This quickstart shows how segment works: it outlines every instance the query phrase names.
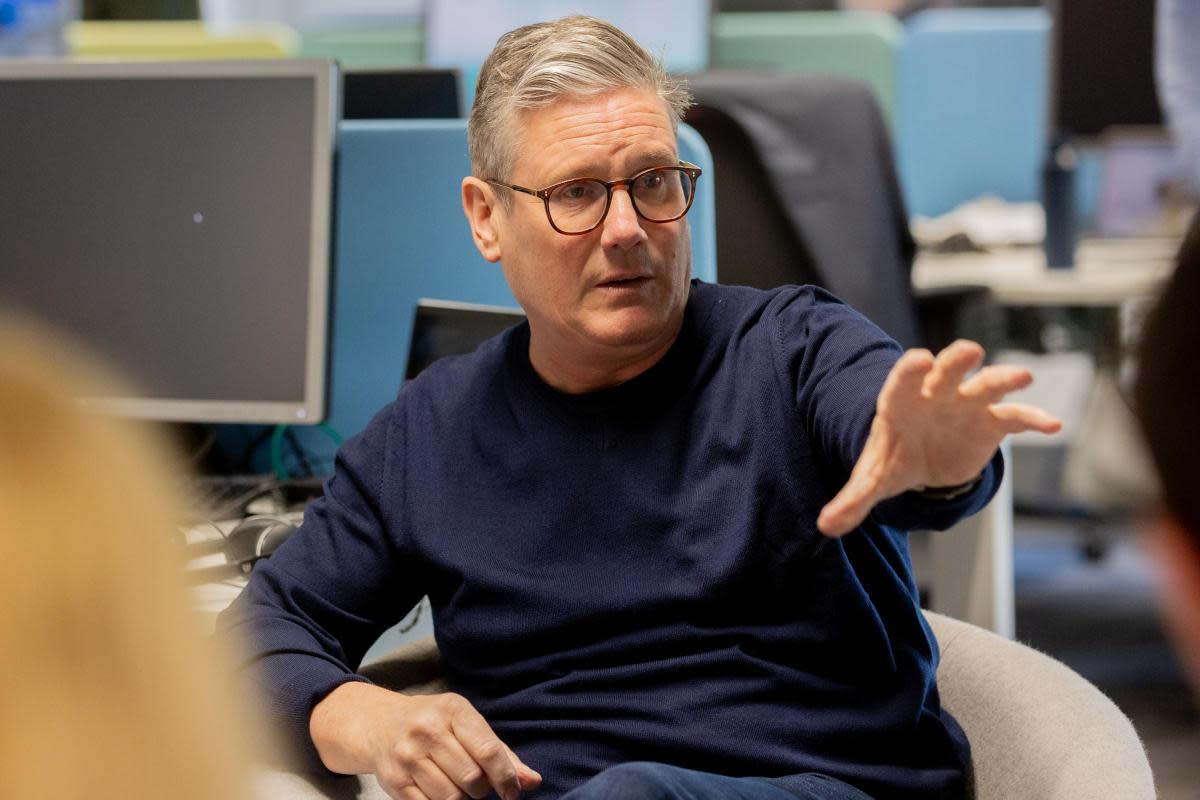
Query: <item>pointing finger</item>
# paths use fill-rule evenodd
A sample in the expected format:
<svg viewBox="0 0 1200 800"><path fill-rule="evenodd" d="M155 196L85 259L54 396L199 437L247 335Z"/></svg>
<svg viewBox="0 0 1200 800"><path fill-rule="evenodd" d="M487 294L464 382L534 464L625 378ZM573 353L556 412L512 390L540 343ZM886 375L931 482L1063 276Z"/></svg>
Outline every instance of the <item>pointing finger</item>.
<svg viewBox="0 0 1200 800"><path fill-rule="evenodd" d="M452 731L468 754L483 770L491 786L503 800L517 800L521 791L516 764L509 756L509 750L493 731L481 714L464 700L462 705L457 709L452 721Z"/></svg>
<svg viewBox="0 0 1200 800"><path fill-rule="evenodd" d="M529 767L509 748L505 745L506 750L517 770L517 774L521 787L522 791L527 791L537 787L542 781L542 776L536 771Z"/></svg>
<svg viewBox="0 0 1200 800"><path fill-rule="evenodd" d="M456 737L447 737L437 742L431 753L434 762L462 793L473 798L483 798L491 791L491 787L483 770L466 751Z"/></svg>

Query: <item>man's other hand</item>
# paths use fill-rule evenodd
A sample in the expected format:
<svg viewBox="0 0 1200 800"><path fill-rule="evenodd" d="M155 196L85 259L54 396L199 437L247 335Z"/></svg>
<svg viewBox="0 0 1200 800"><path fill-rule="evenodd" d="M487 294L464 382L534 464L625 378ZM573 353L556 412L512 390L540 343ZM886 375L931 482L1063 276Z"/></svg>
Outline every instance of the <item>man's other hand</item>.
<svg viewBox="0 0 1200 800"><path fill-rule="evenodd" d="M521 792L539 786L542 777L527 766L498 738L482 716L465 698L455 694L408 696L365 683L353 682L340 685L315 707L310 719L310 732L323 763L332 771L345 774L373 773L388 796L397 800L446 800L450 798L484 798L493 788L503 800L517 800Z"/></svg>
<svg viewBox="0 0 1200 800"><path fill-rule="evenodd" d="M977 343L960 339L941 351L936 358L927 350L908 350L892 368L880 393L870 434L845 486L820 512L817 527L827 536L840 536L858 527L878 502L912 489L954 486L972 481L986 466L1005 435L1032 429L1049 435L1061 429L1061 422L1041 409L1025 404L1001 402L1007 394L1028 386L1033 380L1028 369L997 364L966 377L983 363L984 351Z"/></svg>

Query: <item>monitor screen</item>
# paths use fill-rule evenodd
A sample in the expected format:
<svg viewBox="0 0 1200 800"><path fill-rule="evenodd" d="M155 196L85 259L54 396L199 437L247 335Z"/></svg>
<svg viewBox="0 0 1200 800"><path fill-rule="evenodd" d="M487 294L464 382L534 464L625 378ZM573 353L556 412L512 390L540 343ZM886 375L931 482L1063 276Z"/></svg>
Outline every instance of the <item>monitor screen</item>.
<svg viewBox="0 0 1200 800"><path fill-rule="evenodd" d="M458 69L396 68L345 71L343 77L342 114L344 119L459 118L463 116L460 98Z"/></svg>
<svg viewBox="0 0 1200 800"><path fill-rule="evenodd" d="M1094 139L1110 126L1161 125L1162 119L1154 79L1154 3L1149 0L1054 0L1049 6L1053 14L1052 43L1052 117L1055 134Z"/></svg>
<svg viewBox="0 0 1200 800"><path fill-rule="evenodd" d="M128 416L175 421L297 423L319 422L324 415L330 272L331 172L338 111L336 69L329 61L297 61L132 63L0 62L0 100L4 153L0 161L0 307L38 316L89 346L134 387L131 396L87 399L97 409Z"/></svg>

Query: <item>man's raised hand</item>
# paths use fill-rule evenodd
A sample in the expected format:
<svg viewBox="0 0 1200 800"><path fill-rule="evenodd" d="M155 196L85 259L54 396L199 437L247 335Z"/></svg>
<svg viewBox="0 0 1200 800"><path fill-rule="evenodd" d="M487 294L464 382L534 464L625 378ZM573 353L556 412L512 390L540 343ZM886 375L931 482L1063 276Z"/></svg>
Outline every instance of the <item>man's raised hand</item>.
<svg viewBox="0 0 1200 800"><path fill-rule="evenodd" d="M968 377L983 361L984 351L977 343L959 339L934 357L928 350L908 350L893 367L881 390L869 436L845 486L821 511L817 527L827 536L840 536L858 527L878 502L912 489L952 486L967 483L980 474L1006 434L1029 430L1050 434L1061 429L1061 422L1041 409L1026 404L1001 402L1008 394L1028 386L1033 378L1026 368L1000 365L986 367Z"/></svg>

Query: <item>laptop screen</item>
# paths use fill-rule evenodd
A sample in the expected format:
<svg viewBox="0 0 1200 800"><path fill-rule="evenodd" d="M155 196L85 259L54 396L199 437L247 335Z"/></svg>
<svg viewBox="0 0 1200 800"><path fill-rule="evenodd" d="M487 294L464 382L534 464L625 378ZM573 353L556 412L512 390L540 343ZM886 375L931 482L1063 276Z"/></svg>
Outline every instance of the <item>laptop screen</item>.
<svg viewBox="0 0 1200 800"><path fill-rule="evenodd" d="M435 361L446 356L470 353L486 340L523 321L526 315L518 308L514 308L421 299L418 303L415 315L405 379L410 380Z"/></svg>

